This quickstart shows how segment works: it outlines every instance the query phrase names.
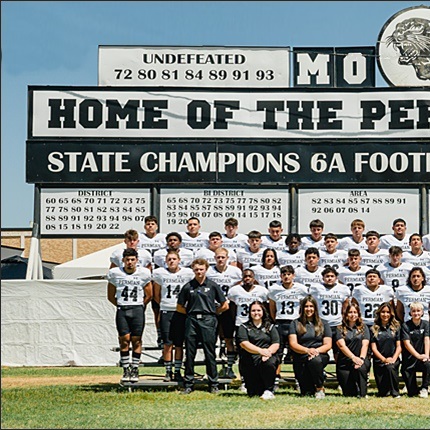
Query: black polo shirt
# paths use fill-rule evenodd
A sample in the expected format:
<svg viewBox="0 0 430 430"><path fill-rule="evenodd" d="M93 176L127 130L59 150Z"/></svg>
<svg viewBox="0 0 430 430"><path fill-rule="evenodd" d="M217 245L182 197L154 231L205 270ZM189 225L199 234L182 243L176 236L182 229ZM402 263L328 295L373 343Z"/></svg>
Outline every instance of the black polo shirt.
<svg viewBox="0 0 430 430"><path fill-rule="evenodd" d="M183 286L178 296L177 303L186 308L187 314L192 315L200 314L207 315L216 315L216 302L223 304L226 300L225 296L219 285L213 281L206 278L202 284L199 284L197 280L194 278Z"/></svg>
<svg viewBox="0 0 430 430"><path fill-rule="evenodd" d="M381 326L376 337L372 330L370 330L371 338L371 343L375 343L379 352L385 357L391 357L394 355L397 345L397 341L400 341L400 325L394 334L389 326ZM373 356L373 360L379 364L381 361L375 356Z"/></svg>

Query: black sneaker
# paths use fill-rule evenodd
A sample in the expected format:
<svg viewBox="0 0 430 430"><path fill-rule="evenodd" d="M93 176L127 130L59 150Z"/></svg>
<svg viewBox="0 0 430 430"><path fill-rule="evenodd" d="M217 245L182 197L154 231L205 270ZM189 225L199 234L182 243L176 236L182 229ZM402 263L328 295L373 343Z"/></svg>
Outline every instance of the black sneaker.
<svg viewBox="0 0 430 430"><path fill-rule="evenodd" d="M130 378L131 374L130 373L131 369L130 366L123 368L123 375L121 379L121 382L130 382Z"/></svg>
<svg viewBox="0 0 430 430"><path fill-rule="evenodd" d="M219 388L216 386L212 386L210 389L210 393L213 394L218 394L219 392Z"/></svg>
<svg viewBox="0 0 430 430"><path fill-rule="evenodd" d="M179 383L181 383L185 380L184 379L180 372L175 372L173 378L173 380Z"/></svg>
<svg viewBox="0 0 430 430"><path fill-rule="evenodd" d="M137 367L132 367L130 371L130 382L138 382L139 380L139 368Z"/></svg>
<svg viewBox="0 0 430 430"><path fill-rule="evenodd" d="M192 394L190 393L194 390L190 387L187 387L183 389L180 393L181 395L185 395Z"/></svg>
<svg viewBox="0 0 430 430"><path fill-rule="evenodd" d="M165 376L163 380L165 382L171 382L173 378L173 374L170 370L170 372L166 372Z"/></svg>

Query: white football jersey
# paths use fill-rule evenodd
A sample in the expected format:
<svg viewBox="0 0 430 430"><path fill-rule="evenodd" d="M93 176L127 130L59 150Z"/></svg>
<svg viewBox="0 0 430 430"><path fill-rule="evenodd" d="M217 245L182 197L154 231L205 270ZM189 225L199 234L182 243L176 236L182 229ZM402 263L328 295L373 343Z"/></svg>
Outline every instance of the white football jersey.
<svg viewBox="0 0 430 430"><path fill-rule="evenodd" d="M195 237L191 237L188 232L181 232L182 241L181 248L189 249L194 252L201 248L209 248L209 233L205 232L201 232Z"/></svg>
<svg viewBox="0 0 430 430"><path fill-rule="evenodd" d="M247 247L248 243L248 238L246 234L240 233L236 234L233 238L229 238L225 233L223 234L222 235L222 247L226 249L231 250L237 251L238 249L242 249Z"/></svg>
<svg viewBox="0 0 430 430"><path fill-rule="evenodd" d="M219 285L224 293L225 296L227 297L230 288L242 280L242 271L235 266L227 265L225 270L222 272L219 271L216 266L211 266L206 273L206 277Z"/></svg>
<svg viewBox="0 0 430 430"><path fill-rule="evenodd" d="M407 321L411 319L410 312L410 307L409 309L411 303L417 301L422 303L424 307L424 314L422 318L424 320L429 321L429 315L430 293L430 285L425 285L420 291L416 291L407 285L403 285L398 287L395 292L395 296L397 300L401 301L404 307L404 320Z"/></svg>
<svg viewBox="0 0 430 430"><path fill-rule="evenodd" d="M406 251L404 252L403 252L401 261L406 262L411 264L415 267L423 267L430 268L430 252L426 251L424 251L420 254L419 255L415 255L410 251Z"/></svg>
<svg viewBox="0 0 430 430"><path fill-rule="evenodd" d="M323 282L322 271L325 270L321 267L318 267L316 271L310 272L304 265L295 269L295 281L304 285L308 288L314 284L319 284Z"/></svg>
<svg viewBox="0 0 430 430"><path fill-rule="evenodd" d="M309 293L317 300L319 314L322 320L326 322L332 327L341 324L342 320L342 308L344 301L351 295L350 289L345 285L337 283L329 289L322 284L317 285L313 284L309 289Z"/></svg>
<svg viewBox="0 0 430 430"><path fill-rule="evenodd" d="M148 237L145 232L141 232L139 236L139 240L138 247L141 248L148 250L152 256L156 250L165 248L167 246L166 239L166 234L161 233L157 233L153 238Z"/></svg>
<svg viewBox="0 0 430 430"><path fill-rule="evenodd" d="M278 255L278 261L280 265L280 267L288 265L290 265L295 269L305 264L305 250L301 249L295 253L291 253L288 251L279 252L277 255Z"/></svg>
<svg viewBox="0 0 430 430"><path fill-rule="evenodd" d="M318 241L314 241L311 236L306 236L301 239L301 244L300 248L306 250L307 248L314 247L320 250L324 248L325 247L324 236Z"/></svg>
<svg viewBox="0 0 430 430"><path fill-rule="evenodd" d="M265 248L269 248L274 249L279 253L280 251L284 251L288 249L287 245L285 243L285 237L281 236L281 237L278 241L274 241L270 236L262 236L262 242L261 246Z"/></svg>
<svg viewBox="0 0 430 430"><path fill-rule="evenodd" d="M391 286L385 285L381 285L374 291L370 290L367 286L363 285L359 285L353 288L352 297L357 299L360 308L361 314L363 321L366 325L373 325L376 311L383 302L388 302L394 298L394 292Z"/></svg>
<svg viewBox="0 0 430 430"><path fill-rule="evenodd" d="M261 301L263 303L267 301L268 290L266 288L259 285L254 285L252 289L249 292L245 290L241 284L240 285L236 285L230 288L227 298L237 306L236 311L235 325L238 326L248 321L249 315L249 307L251 303L257 300Z"/></svg>
<svg viewBox="0 0 430 430"><path fill-rule="evenodd" d="M340 269L339 270L338 278L339 282L347 286L352 291L355 286L362 285L366 285L366 272L372 268L368 266L361 265L357 271L353 271L347 266Z"/></svg>
<svg viewBox="0 0 430 430"><path fill-rule="evenodd" d="M152 257L149 251L145 250L146 249L139 248L138 250L137 248L138 256L138 262L137 266L143 267L147 267L148 265L152 263ZM121 249L117 249L111 254L110 258L110 262L114 264L118 267L123 267L123 263L122 259L123 257L123 253L125 248Z"/></svg>
<svg viewBox="0 0 430 430"><path fill-rule="evenodd" d="M262 263L262 259L264 250L264 248L259 249L259 251L255 252L256 253L250 251L249 246L245 247L247 248L237 250L237 262L241 264L242 264L242 270L243 270Z"/></svg>
<svg viewBox="0 0 430 430"><path fill-rule="evenodd" d="M179 248L178 252L179 252L180 260L179 267L189 267L194 259L194 253L190 250L183 248ZM165 249L161 249L156 251L153 257L155 267L167 267L165 259L168 251L165 247Z"/></svg>
<svg viewBox="0 0 430 430"><path fill-rule="evenodd" d="M280 283L271 285L268 290L268 299L273 300L276 304L276 313L275 320L291 320L299 318L300 301L308 295L308 289L305 285L294 282L291 288L286 288Z"/></svg>
<svg viewBox="0 0 430 430"><path fill-rule="evenodd" d="M360 253L361 259L361 263L362 265L371 267L376 269L379 265L389 261L389 254L387 249L380 249L379 251L373 254L369 252L366 250L361 250Z"/></svg>
<svg viewBox="0 0 430 430"><path fill-rule="evenodd" d="M406 234L404 238L400 240L396 238L393 234L389 234L382 236L380 239L380 245L379 245L381 249L388 249L392 246L399 246L403 251L407 251L410 250L409 240L410 236L410 234Z"/></svg>
<svg viewBox="0 0 430 430"><path fill-rule="evenodd" d="M188 282L194 278L194 273L192 269L187 267L180 268L179 272L172 273L166 268L160 267L153 270L153 281L161 286L161 293L160 310L165 311L176 311L177 297L182 287Z"/></svg>
<svg viewBox="0 0 430 430"><path fill-rule="evenodd" d="M350 249L359 249L360 251L367 248L366 238L363 238L359 243L355 242L351 235L343 238L339 239L338 243L337 250L343 250L347 251Z"/></svg>
<svg viewBox="0 0 430 430"><path fill-rule="evenodd" d="M267 269L261 265L256 265L252 267L255 276L255 280L262 286L266 288L273 284L281 281L280 273L280 269L277 265L271 269Z"/></svg>
<svg viewBox="0 0 430 430"><path fill-rule="evenodd" d="M399 287L407 284L408 277L410 270L414 267L409 263L402 263L397 267L393 267L388 263L383 263L376 268L380 272L382 281L387 285L391 286L395 290Z"/></svg>
<svg viewBox="0 0 430 430"><path fill-rule="evenodd" d="M319 265L324 268L329 267L334 267L338 272L340 268L344 266L347 261L348 257L347 251L343 250L337 250L331 254L324 250L319 251L320 254Z"/></svg>
<svg viewBox="0 0 430 430"><path fill-rule="evenodd" d="M118 306L143 305L144 297L144 288L151 280L151 274L150 270L144 267L137 267L136 270L132 275L125 272L123 267L114 267L108 271L107 280L116 287L116 298Z"/></svg>

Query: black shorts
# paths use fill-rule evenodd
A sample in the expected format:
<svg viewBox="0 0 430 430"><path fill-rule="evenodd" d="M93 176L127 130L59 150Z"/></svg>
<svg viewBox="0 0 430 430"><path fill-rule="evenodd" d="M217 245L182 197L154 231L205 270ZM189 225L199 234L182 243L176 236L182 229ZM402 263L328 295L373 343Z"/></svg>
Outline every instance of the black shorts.
<svg viewBox="0 0 430 430"><path fill-rule="evenodd" d="M164 344L168 345L172 345L172 341L170 337L171 320L175 312L176 311L167 311L161 310L160 313L160 324L161 338Z"/></svg>
<svg viewBox="0 0 430 430"><path fill-rule="evenodd" d="M145 324L145 309L144 305L136 305L132 306L118 306L116 314L116 325L119 336L124 336L130 333L132 337L142 337L143 332Z"/></svg>
<svg viewBox="0 0 430 430"><path fill-rule="evenodd" d="M222 329L223 337L226 339L233 339L235 330L235 318L228 310L224 312L217 316L218 320L218 322L220 325Z"/></svg>
<svg viewBox="0 0 430 430"><path fill-rule="evenodd" d="M185 324L187 316L184 314L174 311L171 319L170 326L170 331L169 335L172 342L174 346L179 347L183 347L185 339Z"/></svg>

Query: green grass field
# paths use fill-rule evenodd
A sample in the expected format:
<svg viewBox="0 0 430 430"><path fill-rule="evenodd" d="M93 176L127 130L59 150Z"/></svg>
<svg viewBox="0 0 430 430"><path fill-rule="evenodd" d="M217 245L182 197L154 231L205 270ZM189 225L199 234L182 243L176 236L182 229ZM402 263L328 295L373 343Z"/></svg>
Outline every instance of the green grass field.
<svg viewBox="0 0 430 430"><path fill-rule="evenodd" d="M239 381L235 381L229 388L216 395L209 394L203 385L188 396L180 396L174 387L161 389L136 389L131 392L118 384L122 371L117 367L102 367L92 368L68 367L64 368L2 368L2 411L1 418L2 428L71 428L75 429L104 428L256 428L262 429L287 428L349 428L353 429L376 428L397 429L401 428L428 429L430 421L430 399L409 398L405 395L398 399L376 397L376 390L373 385L369 389L369 399L344 398L333 383L328 383L325 400L300 397L292 385L283 386L277 391L275 400L266 402L258 398L249 398L238 390ZM163 374L163 368L141 368L140 374ZM204 368L197 368L198 373L204 373Z"/></svg>

